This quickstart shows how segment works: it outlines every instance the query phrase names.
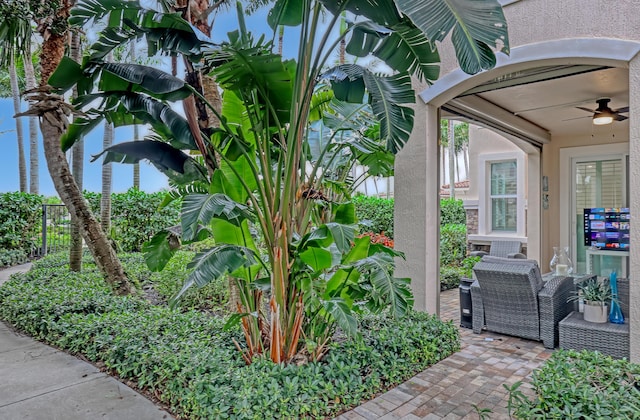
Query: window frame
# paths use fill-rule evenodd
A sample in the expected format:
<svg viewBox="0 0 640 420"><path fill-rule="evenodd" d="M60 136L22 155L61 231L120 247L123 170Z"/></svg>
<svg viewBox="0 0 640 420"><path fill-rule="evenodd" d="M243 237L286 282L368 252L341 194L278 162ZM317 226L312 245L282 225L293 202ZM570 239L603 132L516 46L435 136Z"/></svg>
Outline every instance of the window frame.
<svg viewBox="0 0 640 420"><path fill-rule="evenodd" d="M513 152L503 153L482 154L478 156L479 160L479 183L478 232L479 235L484 235L506 237L526 237L526 219L525 215L526 207L525 187L526 183L526 163L523 153ZM491 195L491 165L495 163L508 162L513 162L514 160L516 164L516 194L511 194L495 196ZM516 198L516 230L494 230L492 216L492 200L494 197L505 198Z"/></svg>

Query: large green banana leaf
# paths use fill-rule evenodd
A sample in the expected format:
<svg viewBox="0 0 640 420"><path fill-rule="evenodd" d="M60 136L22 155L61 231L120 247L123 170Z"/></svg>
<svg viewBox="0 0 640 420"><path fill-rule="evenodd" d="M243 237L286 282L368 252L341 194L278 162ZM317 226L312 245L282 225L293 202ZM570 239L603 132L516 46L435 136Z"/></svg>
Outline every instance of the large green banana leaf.
<svg viewBox="0 0 640 420"><path fill-rule="evenodd" d="M223 219L233 224L238 226L245 220L253 218L253 215L247 207L234 201L224 194L219 193L215 194L191 194L184 198L182 206L181 220L182 228L182 235L185 240L191 240L197 231L199 225L208 225L214 217Z"/></svg>
<svg viewBox="0 0 640 420"><path fill-rule="evenodd" d="M214 247L197 255L188 267L193 269L184 284L182 288L170 301L170 306L175 306L185 292L194 285L201 287L228 273L231 273L244 266L248 267L256 264L259 260L254 251L243 247L233 245L223 244Z"/></svg>
<svg viewBox="0 0 640 420"><path fill-rule="evenodd" d="M103 59L108 53L132 40L146 34L148 54L152 56L161 51L181 54L196 62L201 59L201 48L204 35L195 31L197 30L177 14L163 13L141 7L139 1L99 0L80 0L72 9L69 21L73 25L84 26L88 23L100 21L106 18L107 27L101 31L99 38L92 46L92 53L89 59L94 61Z"/></svg>
<svg viewBox="0 0 640 420"><path fill-rule="evenodd" d="M498 0L395 0L401 12L409 17L417 27L423 31L431 42L441 41L453 30L452 39L460 66L466 73L473 74L494 67L497 62L492 48L496 48L505 53L509 53L508 43L507 23L501 6Z"/></svg>

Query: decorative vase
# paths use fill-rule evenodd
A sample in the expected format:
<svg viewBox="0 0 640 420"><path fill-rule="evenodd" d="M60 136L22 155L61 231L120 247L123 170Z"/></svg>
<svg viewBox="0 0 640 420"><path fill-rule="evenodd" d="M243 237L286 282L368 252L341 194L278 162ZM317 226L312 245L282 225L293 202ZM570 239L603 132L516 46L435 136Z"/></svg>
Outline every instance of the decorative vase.
<svg viewBox="0 0 640 420"><path fill-rule="evenodd" d="M584 310L583 315L585 321L596 323L606 323L608 319L608 306L600 302L585 301L584 306Z"/></svg>
<svg viewBox="0 0 640 420"><path fill-rule="evenodd" d="M565 247L553 247L554 251L554 255L551 260L549 265L552 272L558 275L567 275L573 273L573 266L571 261L569 257L569 246Z"/></svg>
<svg viewBox="0 0 640 420"><path fill-rule="evenodd" d="M624 324L624 317L621 310L618 300L617 278L617 274L614 270L610 276L610 283L611 291L613 298L610 305L609 322L616 324Z"/></svg>

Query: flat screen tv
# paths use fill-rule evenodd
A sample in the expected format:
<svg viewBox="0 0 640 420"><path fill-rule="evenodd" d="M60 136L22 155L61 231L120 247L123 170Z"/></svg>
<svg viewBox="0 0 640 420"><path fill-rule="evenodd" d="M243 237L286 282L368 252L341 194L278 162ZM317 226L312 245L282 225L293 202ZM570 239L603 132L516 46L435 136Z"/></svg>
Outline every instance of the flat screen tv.
<svg viewBox="0 0 640 420"><path fill-rule="evenodd" d="M627 251L629 250L630 215L629 208L588 208L584 210L584 245L601 249Z"/></svg>

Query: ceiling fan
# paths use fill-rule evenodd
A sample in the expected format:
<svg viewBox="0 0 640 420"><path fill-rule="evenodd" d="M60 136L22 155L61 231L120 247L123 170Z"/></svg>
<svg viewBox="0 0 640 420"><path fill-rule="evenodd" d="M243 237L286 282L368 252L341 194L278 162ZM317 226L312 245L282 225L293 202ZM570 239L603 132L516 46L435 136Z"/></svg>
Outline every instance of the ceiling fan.
<svg viewBox="0 0 640 420"><path fill-rule="evenodd" d="M598 107L594 110L583 107L575 107L593 114L593 118L592 116L594 126L595 125L604 125L612 123L614 120L619 121L623 121L629 118L628 117L620 114L622 113L626 113L629 111L629 107L624 107L614 110L609 108L608 104L611 100L610 98L604 98L596 100Z"/></svg>

